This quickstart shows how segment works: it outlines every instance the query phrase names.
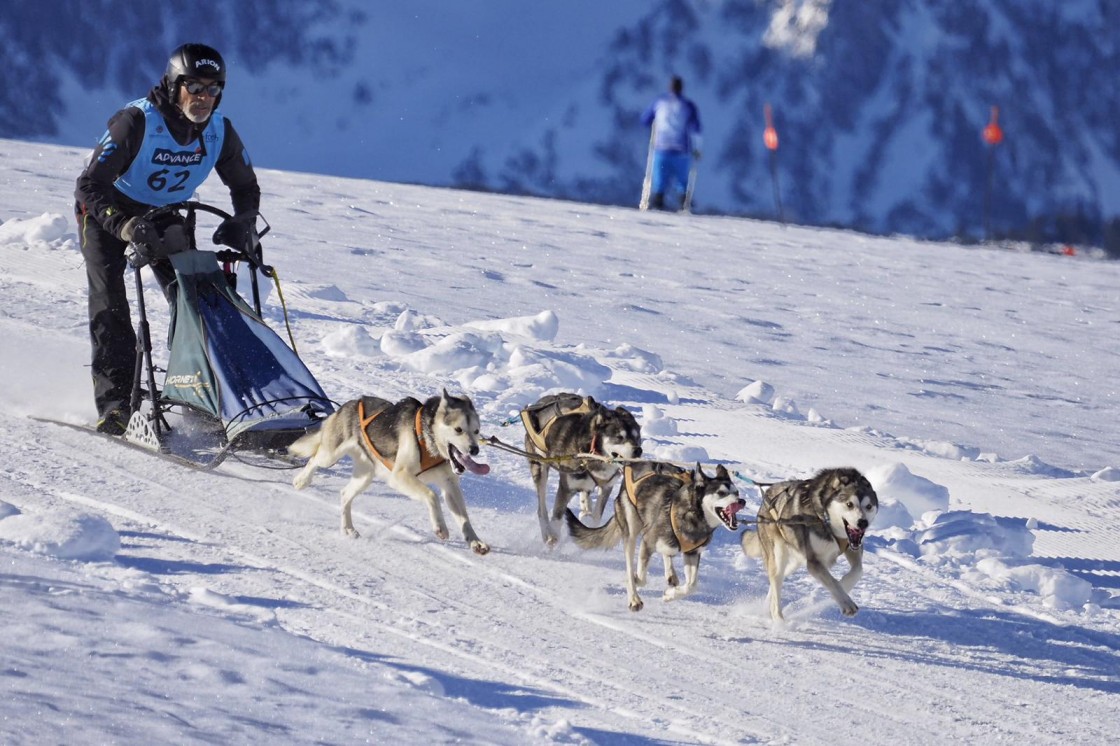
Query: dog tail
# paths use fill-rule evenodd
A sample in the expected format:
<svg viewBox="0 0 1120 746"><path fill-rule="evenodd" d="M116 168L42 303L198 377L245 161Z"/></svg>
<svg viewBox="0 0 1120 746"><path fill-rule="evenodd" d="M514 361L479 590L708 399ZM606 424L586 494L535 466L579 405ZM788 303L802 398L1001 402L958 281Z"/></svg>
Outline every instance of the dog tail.
<svg viewBox="0 0 1120 746"><path fill-rule="evenodd" d="M744 553L748 556L758 558L762 557L762 549L759 537L757 531L748 531L743 532L741 536L741 543Z"/></svg>
<svg viewBox="0 0 1120 746"><path fill-rule="evenodd" d="M313 431L307 433L288 446L287 450L289 454L302 458L310 458L315 455L320 445L322 437L322 429L318 428Z"/></svg>
<svg viewBox="0 0 1120 746"><path fill-rule="evenodd" d="M566 509L566 521L569 529L569 533L575 543L583 549L609 549L618 545L622 538L622 529L617 520L613 518L601 527L593 528L585 526L571 510Z"/></svg>

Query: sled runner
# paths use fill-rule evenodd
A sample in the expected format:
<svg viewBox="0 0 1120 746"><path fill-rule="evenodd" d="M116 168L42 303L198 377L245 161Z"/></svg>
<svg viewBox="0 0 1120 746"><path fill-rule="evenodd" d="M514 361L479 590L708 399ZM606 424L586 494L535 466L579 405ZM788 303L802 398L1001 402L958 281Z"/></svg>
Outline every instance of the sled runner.
<svg viewBox="0 0 1120 746"><path fill-rule="evenodd" d="M268 223L259 234L256 228L257 214L233 217L218 208L196 202L183 202L156 208L144 216L151 229L130 245L129 265L134 269L138 314L138 351L131 401L132 413L124 439L160 452L183 452L183 437L189 441L187 458L215 465L236 450L282 456L287 446L335 410L333 405L297 354L262 320L257 272L273 278L273 269L263 263L259 238L269 231ZM171 312L168 339L169 356L162 382L158 387L140 270L149 264L168 297ZM228 248L215 251L200 250L194 240L197 212L208 212L223 219L213 236L214 243ZM245 262L250 266L252 307L231 286L232 275L218 263ZM181 416L174 449L170 445L172 429L167 416L172 411Z"/></svg>

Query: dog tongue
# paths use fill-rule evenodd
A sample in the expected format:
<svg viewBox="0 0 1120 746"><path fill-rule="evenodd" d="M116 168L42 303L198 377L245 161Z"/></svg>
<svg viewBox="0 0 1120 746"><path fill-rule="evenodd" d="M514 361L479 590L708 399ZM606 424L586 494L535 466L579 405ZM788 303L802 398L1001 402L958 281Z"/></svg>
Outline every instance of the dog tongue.
<svg viewBox="0 0 1120 746"><path fill-rule="evenodd" d="M862 542L865 532L861 529L849 526L846 526L846 530L848 535L849 543L855 546L859 546Z"/></svg>
<svg viewBox="0 0 1120 746"><path fill-rule="evenodd" d="M735 531L738 527L738 522L736 514L745 507L745 503L741 501L730 504L721 510L726 526L730 529Z"/></svg>
<svg viewBox="0 0 1120 746"><path fill-rule="evenodd" d="M463 466L474 474L485 475L489 473L490 469L489 464L480 464L474 461L466 453L458 452L458 459Z"/></svg>

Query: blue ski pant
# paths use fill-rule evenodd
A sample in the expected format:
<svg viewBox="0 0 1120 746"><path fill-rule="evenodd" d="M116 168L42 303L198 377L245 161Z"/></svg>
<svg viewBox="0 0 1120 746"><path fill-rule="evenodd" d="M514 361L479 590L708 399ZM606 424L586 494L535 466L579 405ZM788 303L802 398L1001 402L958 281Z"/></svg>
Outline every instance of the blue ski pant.
<svg viewBox="0 0 1120 746"><path fill-rule="evenodd" d="M675 183L681 192L686 191L691 163L691 155L684 151L674 151L660 150L655 152L653 158L651 192L655 194L663 194Z"/></svg>

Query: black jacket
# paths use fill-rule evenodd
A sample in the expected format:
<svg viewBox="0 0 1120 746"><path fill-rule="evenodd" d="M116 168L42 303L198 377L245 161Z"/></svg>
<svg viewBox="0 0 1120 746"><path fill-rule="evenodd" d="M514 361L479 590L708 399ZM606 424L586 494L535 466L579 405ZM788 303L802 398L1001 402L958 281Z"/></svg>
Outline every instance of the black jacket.
<svg viewBox="0 0 1120 746"><path fill-rule="evenodd" d="M128 169L141 146L145 132L145 116L139 108L128 106L114 114L108 124L108 138L103 138L92 152L87 166L77 180L75 195L79 212L91 216L107 231L119 237L119 231L128 218L145 214L153 206L141 204L119 192L113 185L116 179ZM235 214L259 209L260 191L253 168L245 153L243 143L230 121L226 117L223 145L214 170L229 189ZM194 124L168 98L165 88L161 84L152 88L147 97L160 113L169 131L178 143L185 146L197 140L207 123Z"/></svg>

